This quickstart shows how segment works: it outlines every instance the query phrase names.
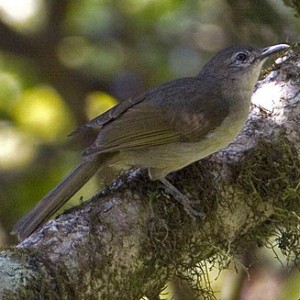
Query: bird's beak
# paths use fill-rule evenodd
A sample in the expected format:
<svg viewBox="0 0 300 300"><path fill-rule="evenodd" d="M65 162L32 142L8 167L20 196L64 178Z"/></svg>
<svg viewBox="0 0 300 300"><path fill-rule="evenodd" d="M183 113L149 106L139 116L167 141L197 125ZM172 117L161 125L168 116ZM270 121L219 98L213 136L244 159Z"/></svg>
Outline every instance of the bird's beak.
<svg viewBox="0 0 300 300"><path fill-rule="evenodd" d="M262 60L273 54L286 50L289 48L290 48L290 46L286 44L277 44L279 45L275 45L261 49L261 52L259 56L258 57L259 60Z"/></svg>

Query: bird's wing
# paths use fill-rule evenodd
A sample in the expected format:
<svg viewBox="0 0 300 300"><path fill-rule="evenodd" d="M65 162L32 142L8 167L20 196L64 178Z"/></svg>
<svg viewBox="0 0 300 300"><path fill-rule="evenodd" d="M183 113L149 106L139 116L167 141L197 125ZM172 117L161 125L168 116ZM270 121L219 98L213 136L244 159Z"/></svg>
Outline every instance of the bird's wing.
<svg viewBox="0 0 300 300"><path fill-rule="evenodd" d="M76 135L85 132L91 128L97 129L101 129L103 126L119 117L122 114L130 108L135 105L144 100L145 96L143 94L139 96L134 98L130 98L126 100L121 102L107 111L91 120L85 124L81 126L71 133L70 135Z"/></svg>
<svg viewBox="0 0 300 300"><path fill-rule="evenodd" d="M153 92L144 95L144 99L137 101L128 108L124 110L118 109L109 113L111 117L108 122L102 114L97 121L103 125L95 142L82 154L87 156L98 153L127 150L132 150L180 142L196 142L202 139L205 134L213 130L224 119L227 114L227 108L223 109L220 114L215 114L216 104L212 105L207 101L207 95L201 94L201 89L197 91L199 82L195 82L192 80L188 82L189 90L186 89L186 81L180 81L174 86L165 86ZM213 91L212 89L211 96L215 96Z"/></svg>

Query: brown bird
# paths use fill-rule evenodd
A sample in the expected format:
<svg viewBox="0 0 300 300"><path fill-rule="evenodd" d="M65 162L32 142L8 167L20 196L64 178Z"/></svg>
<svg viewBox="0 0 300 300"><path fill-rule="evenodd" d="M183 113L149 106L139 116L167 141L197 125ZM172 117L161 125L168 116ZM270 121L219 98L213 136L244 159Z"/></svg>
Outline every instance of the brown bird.
<svg viewBox="0 0 300 300"><path fill-rule="evenodd" d="M285 44L280 44L260 49L247 46L234 46L223 50L216 54L203 68L197 76L175 80L149 90L137 97L123 102L79 128L78 133L91 128L99 128L99 133L95 141L82 155L82 162L52 190L21 220L16 224L14 231L22 239L27 237L49 218L97 172L105 179L108 169L120 171L134 166L148 169L148 173L151 180L160 180L165 186L168 192L184 205L185 210L192 216L203 216L203 214L194 210L187 197L179 192L166 178L169 173L178 170L227 146L241 130L248 116L252 91L256 83L264 62L270 55L290 48Z"/></svg>

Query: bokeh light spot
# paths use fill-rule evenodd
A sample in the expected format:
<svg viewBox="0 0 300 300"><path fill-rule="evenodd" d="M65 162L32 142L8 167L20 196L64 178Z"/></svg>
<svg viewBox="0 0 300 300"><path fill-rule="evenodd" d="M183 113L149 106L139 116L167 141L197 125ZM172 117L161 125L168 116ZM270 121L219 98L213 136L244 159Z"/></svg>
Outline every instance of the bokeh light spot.
<svg viewBox="0 0 300 300"><path fill-rule="evenodd" d="M4 124L0 124L0 139L1 143L0 152L0 170L4 170L20 168L30 163L34 157L36 153L36 148L32 138L28 135L18 129Z"/></svg>
<svg viewBox="0 0 300 300"><path fill-rule="evenodd" d="M44 141L52 141L59 138L65 138L65 135L71 130L72 122L70 113L62 99L54 89L46 86L43 86L26 90L21 96L12 113L17 124L23 126L23 128Z"/></svg>
<svg viewBox="0 0 300 300"><path fill-rule="evenodd" d="M111 96L105 93L101 92L91 92L87 97L87 104L86 109L88 118L91 119L97 116L98 115L103 113L109 109L117 104L117 100Z"/></svg>

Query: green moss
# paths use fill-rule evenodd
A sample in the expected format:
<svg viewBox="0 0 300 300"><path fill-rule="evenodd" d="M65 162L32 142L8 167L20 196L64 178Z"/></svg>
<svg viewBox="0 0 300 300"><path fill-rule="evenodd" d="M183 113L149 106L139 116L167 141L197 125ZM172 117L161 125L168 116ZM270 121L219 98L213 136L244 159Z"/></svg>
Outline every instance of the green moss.
<svg viewBox="0 0 300 300"><path fill-rule="evenodd" d="M244 161L237 179L237 182L251 199L257 199L258 205L265 203L272 208L272 213L265 223L260 224L252 230L251 237L256 241L258 246L265 245L269 245L271 238L276 237L276 244L287 257L287 261L292 261L299 264L300 242L299 219L300 221L300 208L299 204L300 200L300 164L297 151L286 139L282 139L277 142L268 143L260 142L256 150L247 156ZM255 210L255 200L253 207ZM257 213L261 213L260 209Z"/></svg>

